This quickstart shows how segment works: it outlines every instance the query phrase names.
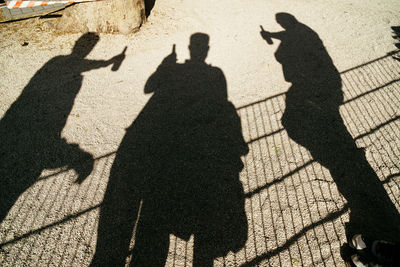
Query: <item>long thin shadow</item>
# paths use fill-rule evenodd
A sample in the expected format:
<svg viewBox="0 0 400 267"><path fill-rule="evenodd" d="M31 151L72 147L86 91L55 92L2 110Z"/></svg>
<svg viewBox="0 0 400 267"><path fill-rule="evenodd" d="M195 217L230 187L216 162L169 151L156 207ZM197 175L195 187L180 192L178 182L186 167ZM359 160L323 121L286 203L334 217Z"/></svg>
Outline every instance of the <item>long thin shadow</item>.
<svg viewBox="0 0 400 267"><path fill-rule="evenodd" d="M356 70L360 69L373 63L378 62L384 59L386 59L398 54L400 52L399 50L395 50L388 53L384 56L379 57L361 64L342 71L340 73L341 75ZM250 103L244 105L237 108L238 112L241 109L249 107L253 105L267 101L281 96L285 96L287 92L283 92L283 93L276 94L257 101ZM366 94L374 92L394 83L396 83L400 80L396 79L395 79L393 80L388 82L370 91L366 92ZM354 98L347 100L341 104L345 104L359 98L360 97L354 97Z"/></svg>
<svg viewBox="0 0 400 267"><path fill-rule="evenodd" d="M377 131L383 127L392 123L398 120L399 118L399 116L395 116L397 117L392 118L377 126L362 134L355 136L354 139L355 140L361 139ZM268 133L255 138L253 138L246 143L250 144L256 142L260 140L271 136L279 133L283 131L284 129L285 128L281 128L279 129ZM359 98L359 96L355 97L350 100L346 101L347 104L349 102ZM260 102L256 102L256 104L261 103L263 102L261 100ZM362 94L364 95L369 93L371 92L366 92L368 93ZM247 105L245 106L247 107L251 105L251 104ZM389 83L387 84L393 84L391 83L393 82ZM372 90L375 91L377 90Z"/></svg>
<svg viewBox="0 0 400 267"><path fill-rule="evenodd" d="M276 177L273 181L262 186L261 186L254 190L245 194L245 198L249 198L256 194L260 193L262 191L267 189L271 186L277 183L279 183L301 170L305 168L314 162L315 161L309 161L303 165L285 174L280 177ZM363 134L354 137L354 140L362 139L363 138L374 133L375 132L388 125L394 122L399 120L400 116L396 116L396 117L391 119L380 125ZM261 136L257 138L252 139L246 143L250 144L271 136L279 133L284 130L282 129ZM382 183L388 183L393 177L397 177L398 175L397 174L393 174L386 177L385 181Z"/></svg>
<svg viewBox="0 0 400 267"><path fill-rule="evenodd" d="M0 243L0 247L18 242L19 241L32 235L39 234L44 231L55 226L60 225L78 217L82 215L92 211L100 207L102 205L100 204L97 205L84 210L67 216L63 218L64 219L52 223L37 229L29 231L22 235L15 237L11 240Z"/></svg>
<svg viewBox="0 0 400 267"><path fill-rule="evenodd" d="M260 193L262 191L267 189L271 186L278 183L282 182L285 179L292 176L294 174L305 168L315 162L313 161L315 160L311 160L302 165L303 166L298 167L282 176L276 179L275 179L271 182L259 187L256 189L250 192L245 194L246 199L247 198L251 197L256 194Z"/></svg>
<svg viewBox="0 0 400 267"><path fill-rule="evenodd" d="M52 178L60 174L67 172L69 170L71 170L67 167L65 168L63 168L63 169L51 174L44 176L42 176L37 179L36 178L36 182L42 181L47 179ZM93 158L94 161L96 161L100 160L104 158L107 158L117 153L116 152L116 151L108 153L102 155L98 157Z"/></svg>
<svg viewBox="0 0 400 267"><path fill-rule="evenodd" d="M279 96L283 96L287 93L285 91L284 93L280 93L263 99L257 101L244 105L237 108L238 112L240 110L254 105L257 104L264 102L265 102L274 98L281 97Z"/></svg>
<svg viewBox="0 0 400 267"><path fill-rule="evenodd" d="M17 99L6 112L0 122L0 174L1 180L0 195L1 199L0 206L0 222L7 216L8 212L20 195L28 188L36 182L43 169L49 169L67 166L75 170L78 175L76 182L80 183L91 173L94 161L92 155L80 149L79 144L71 144L61 137L61 133L66 123L74 103L75 98L81 88L83 77L82 73L91 70L107 66L116 63L121 63L124 57L122 54L106 61L85 59L100 38L94 33L86 33L78 39L70 55L60 56L55 57L46 63L33 77Z"/></svg>
<svg viewBox="0 0 400 267"><path fill-rule="evenodd" d="M342 105L352 102L360 98L378 91L390 85L395 84L400 81L400 79L396 79L386 83L383 85L363 93L356 96L343 102Z"/></svg>
<svg viewBox="0 0 400 267"><path fill-rule="evenodd" d="M240 157L248 153L248 148L242 136L240 119L233 105L227 98L227 84L222 70L204 63L209 47L209 36L202 33L195 33L190 38L190 59L183 64L178 65L174 45L170 55L165 58L146 83L144 92L153 94L134 122L126 129L126 133L116 154L100 213L96 251L91 266L124 266L126 258L132 253L132 266L164 266L167 258L170 233L186 241L194 235L193 266L212 266L214 258L225 255L230 251L236 252L243 247L247 238L248 225L244 207L244 192L238 176L244 165ZM132 251L129 246L133 237L135 243Z"/></svg>
<svg viewBox="0 0 400 267"><path fill-rule="evenodd" d="M340 74L344 74L351 71L355 70L368 65L379 61L383 59L389 58L399 53L399 50L394 50L390 52L389 52L385 55L374 59L363 63L359 65L355 66L340 72Z"/></svg>
<svg viewBox="0 0 400 267"><path fill-rule="evenodd" d="M329 214L325 217L318 221L306 226L300 231L294 235L287 239L285 243L277 248L261 255L252 260L241 265L241 267L256 266L266 260L290 248L300 237L305 235L309 231L319 226L332 221L338 218L347 212L349 208L346 204L342 209Z"/></svg>
<svg viewBox="0 0 400 267"><path fill-rule="evenodd" d="M386 178L384 181L384 183L388 183L392 180L397 177L400 177L400 173L395 173L393 174L392 174L387 177Z"/></svg>
<svg viewBox="0 0 400 267"><path fill-rule="evenodd" d="M388 125L399 120L400 118L400 116L397 116L393 118L380 125L377 126L372 129L371 129L366 133L359 135L354 138L355 140L364 138L364 137L374 133L375 132L379 130L387 125Z"/></svg>
<svg viewBox="0 0 400 267"><path fill-rule="evenodd" d="M263 135L258 136L260 137L253 138L246 143L251 144L265 138L272 136L281 132L285 129L283 128L281 128L277 130Z"/></svg>
<svg viewBox="0 0 400 267"><path fill-rule="evenodd" d="M359 233L379 239L385 238L394 241L400 241L400 226L399 213L389 197L378 177L367 161L363 150L358 148L346 127L339 112L339 106L343 104L342 80L338 72L317 33L307 26L299 22L293 15L285 13L278 13L275 19L285 30L280 32L269 32L262 30L261 35L270 44L276 39L280 40L280 44L275 54L277 61L281 63L285 80L292 84L290 88L286 93L286 107L281 121L289 136L294 141L309 150L314 159L328 169L340 192L347 201L350 211L350 220L346 226L346 233L349 238L354 234Z"/></svg>

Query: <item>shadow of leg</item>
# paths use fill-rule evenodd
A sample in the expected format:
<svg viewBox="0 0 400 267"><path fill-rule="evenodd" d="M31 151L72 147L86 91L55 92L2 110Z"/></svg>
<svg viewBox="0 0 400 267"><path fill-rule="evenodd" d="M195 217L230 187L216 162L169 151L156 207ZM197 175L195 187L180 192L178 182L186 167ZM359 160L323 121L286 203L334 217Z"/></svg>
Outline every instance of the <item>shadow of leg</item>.
<svg viewBox="0 0 400 267"><path fill-rule="evenodd" d="M5 164L1 165L2 170L0 170L1 183L0 190L0 223L1 223L20 196L23 193L31 186L35 183L36 179L40 174L42 170L40 164L37 164L36 160L27 158L22 159L10 161Z"/></svg>
<svg viewBox="0 0 400 267"><path fill-rule="evenodd" d="M91 266L125 266L125 262L126 258L129 254L129 248L138 214L140 205L140 196L135 192L127 181L130 176L120 172L112 171L100 212L96 250Z"/></svg>
<svg viewBox="0 0 400 267"><path fill-rule="evenodd" d="M169 234L164 220L157 211L157 203L148 203L153 201L152 200L146 201L143 202L142 211L139 220L135 239L135 243L133 251L131 266L164 266L167 258L169 245Z"/></svg>
<svg viewBox="0 0 400 267"><path fill-rule="evenodd" d="M346 234L349 239L355 234L361 233L376 239L384 239L396 241L399 237L399 214L389 197L381 181L366 159L364 151L358 148L345 126L340 117L337 115L331 127L317 131L320 135L320 141L308 146L312 155L316 159L323 165L328 168L340 192L348 202L350 209L350 218L349 222L346 226Z"/></svg>
<svg viewBox="0 0 400 267"><path fill-rule="evenodd" d="M207 235L197 234L194 238L194 242L193 263L193 267L208 267L213 266L214 257L213 242L213 238L215 237L211 237Z"/></svg>

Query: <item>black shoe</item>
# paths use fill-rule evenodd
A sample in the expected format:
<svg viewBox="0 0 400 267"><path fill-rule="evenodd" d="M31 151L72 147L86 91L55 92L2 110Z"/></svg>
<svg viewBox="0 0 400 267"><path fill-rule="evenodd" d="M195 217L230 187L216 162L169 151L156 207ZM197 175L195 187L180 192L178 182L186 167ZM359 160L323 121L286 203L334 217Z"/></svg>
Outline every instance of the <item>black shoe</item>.
<svg viewBox="0 0 400 267"><path fill-rule="evenodd" d="M377 240L373 241L364 236L358 234L354 236L349 244L353 249L357 250L358 254L362 256L367 258L372 257L372 260L378 263L382 266L393 266L395 255L400 252L396 250L395 244L385 241L381 240ZM368 266L370 265L365 265Z"/></svg>
<svg viewBox="0 0 400 267"><path fill-rule="evenodd" d="M352 262L356 267L383 267L382 265L375 263L364 257L361 255L355 254L351 256Z"/></svg>

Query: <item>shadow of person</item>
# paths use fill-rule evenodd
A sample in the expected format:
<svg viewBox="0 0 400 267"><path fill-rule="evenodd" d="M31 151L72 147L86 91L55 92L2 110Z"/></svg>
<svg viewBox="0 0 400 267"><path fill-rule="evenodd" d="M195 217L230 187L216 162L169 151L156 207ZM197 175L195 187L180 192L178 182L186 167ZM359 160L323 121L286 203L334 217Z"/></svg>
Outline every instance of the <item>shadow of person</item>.
<svg viewBox="0 0 400 267"><path fill-rule="evenodd" d="M330 171L340 193L345 197L350 209L350 219L346 226L346 233L348 238L357 232L380 239L399 240L399 215L394 205L391 201L381 182L367 161L363 150L358 148L343 121L339 112L339 107L343 102L341 77L318 35L312 29L297 21L295 17L286 13L278 13L275 20L286 30L273 33L262 30L261 35L267 42L272 43L272 38L280 40L280 44L275 54L277 61L281 63L285 80L292 84L286 95L286 107L281 121L287 131L290 138L310 151L313 158Z"/></svg>
<svg viewBox="0 0 400 267"><path fill-rule="evenodd" d="M186 241L194 234L194 266L212 266L214 258L225 255L229 251L237 251L244 246L247 236L247 220L244 209L244 192L238 176L243 166L240 157L248 153L248 148L242 136L240 119L233 105L227 99L227 86L223 72L218 68L210 66L204 62L208 52L209 35L195 32L190 39L190 59L183 64L176 63L175 45L172 53L167 56L148 80L144 89L145 93L154 93L136 119L128 129L118 150L111 172L100 214L97 245L92 265L115 266L122 266L130 252L129 247L134 227L135 237L131 266L164 266L167 257L170 233Z"/></svg>
<svg viewBox="0 0 400 267"><path fill-rule="evenodd" d="M46 63L33 77L18 98L7 111L0 122L0 175L1 179L0 194L1 199L0 210L0 222L4 219L8 212L20 195L35 182L37 178L45 168L56 168L68 165L76 171L78 175L76 182L81 182L91 173L93 166L93 159L90 154L80 149L77 144L70 144L60 136L73 106L74 100L80 89L83 78L82 73L90 70L107 66L114 63L120 63L123 59L124 55L119 55L107 61L89 60L85 58L97 43L99 39L98 35L91 33L86 33L78 39L70 55L55 57Z"/></svg>

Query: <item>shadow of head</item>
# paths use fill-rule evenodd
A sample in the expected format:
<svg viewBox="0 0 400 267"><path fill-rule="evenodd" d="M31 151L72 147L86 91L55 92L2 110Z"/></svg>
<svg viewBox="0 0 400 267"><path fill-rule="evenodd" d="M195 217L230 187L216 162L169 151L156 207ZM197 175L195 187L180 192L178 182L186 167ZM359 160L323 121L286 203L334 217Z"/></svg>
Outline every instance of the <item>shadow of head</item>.
<svg viewBox="0 0 400 267"><path fill-rule="evenodd" d="M82 35L76 42L74 47L72 51L72 54L80 58L85 58L90 52L92 50L99 40L99 35L96 34L91 32Z"/></svg>
<svg viewBox="0 0 400 267"><path fill-rule="evenodd" d="M209 48L209 37L207 34L201 33L196 33L191 35L190 40L189 48L190 52L190 56L191 60L196 61L204 61L207 56Z"/></svg>
<svg viewBox="0 0 400 267"><path fill-rule="evenodd" d="M285 29L289 29L294 27L298 22L296 18L292 15L288 13L284 13L282 12L276 14L276 21Z"/></svg>

